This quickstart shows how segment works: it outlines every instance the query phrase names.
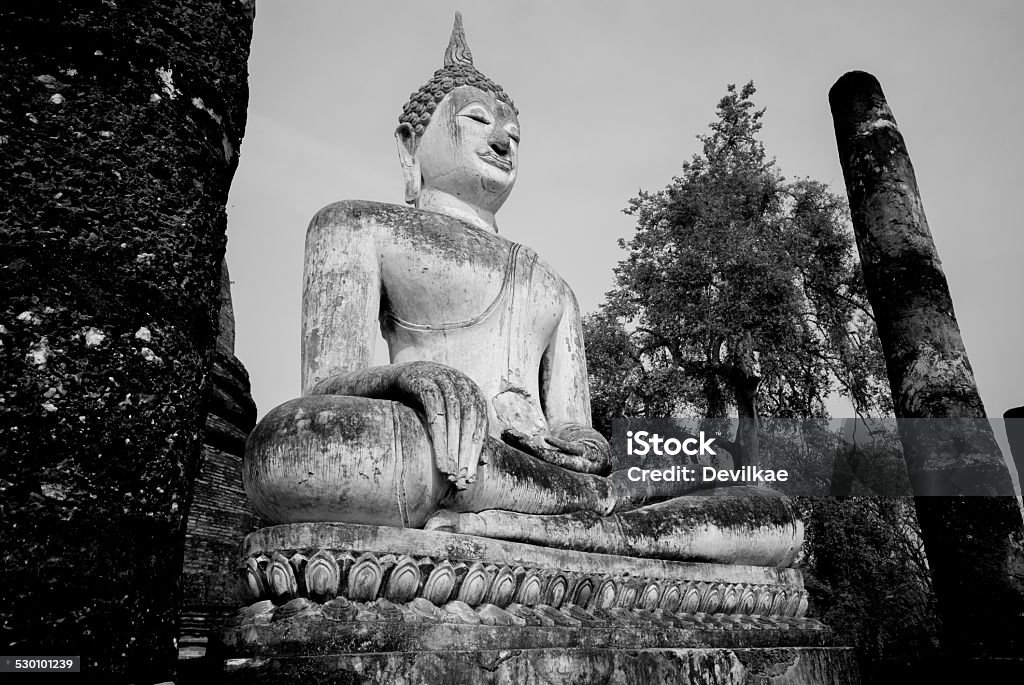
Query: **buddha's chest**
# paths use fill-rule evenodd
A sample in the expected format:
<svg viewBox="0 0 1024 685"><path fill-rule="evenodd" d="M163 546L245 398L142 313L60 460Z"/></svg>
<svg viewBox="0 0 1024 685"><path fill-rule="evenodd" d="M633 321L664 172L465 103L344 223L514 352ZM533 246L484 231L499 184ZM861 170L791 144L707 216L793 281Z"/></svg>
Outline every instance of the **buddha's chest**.
<svg viewBox="0 0 1024 685"><path fill-rule="evenodd" d="M529 248L496 237L467 229L463 231L450 231L442 235L422 236L423 240L397 241L393 249L382 252L382 323L401 326L407 330L449 332L454 335L461 330L502 328L504 333L546 341L554 331L563 312L567 291L561 278Z"/></svg>

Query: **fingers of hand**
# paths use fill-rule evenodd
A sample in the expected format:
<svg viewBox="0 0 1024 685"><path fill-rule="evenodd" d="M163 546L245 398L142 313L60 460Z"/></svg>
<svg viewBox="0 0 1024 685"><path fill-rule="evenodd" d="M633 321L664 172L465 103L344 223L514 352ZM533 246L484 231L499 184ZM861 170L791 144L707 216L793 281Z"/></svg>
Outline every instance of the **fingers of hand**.
<svg viewBox="0 0 1024 685"><path fill-rule="evenodd" d="M463 409L458 391L450 376L446 375L437 375L434 380L443 398L447 453L447 460L453 464L453 473L456 477L456 485L461 481L464 488L468 472L466 466L461 457L460 448L460 437Z"/></svg>
<svg viewBox="0 0 1024 685"><path fill-rule="evenodd" d="M546 450L538 445L532 437L514 428L506 428L502 434L502 438L506 443L519 450L538 457Z"/></svg>
<svg viewBox="0 0 1024 685"><path fill-rule="evenodd" d="M581 444L585 445L585 454L588 459L594 466L593 472L600 473L608 468L611 460L611 450L607 442L601 437L597 440L582 440Z"/></svg>
<svg viewBox="0 0 1024 685"><path fill-rule="evenodd" d="M585 456L570 454L558 451L548 450L544 458L545 461L569 470L581 473L592 473L597 470L596 465Z"/></svg>
<svg viewBox="0 0 1024 685"><path fill-rule="evenodd" d="M546 438L547 441L559 447L558 457L552 457L547 460L574 471L585 473L599 473L606 468L609 457L608 450L599 444L595 444L588 440L568 441Z"/></svg>
<svg viewBox="0 0 1024 685"><path fill-rule="evenodd" d="M449 433L447 423L445 401L442 391L435 383L427 381L418 386L418 393L427 423L429 436L433 445L436 467L452 481L456 480L458 473L458 465L450 452L448 437Z"/></svg>
<svg viewBox="0 0 1024 685"><path fill-rule="evenodd" d="M585 447L583 443L566 440L552 436L545 436L544 440L553 447L565 453L576 455L583 455L585 452Z"/></svg>
<svg viewBox="0 0 1024 685"><path fill-rule="evenodd" d="M461 420L459 426L458 459L460 470L465 469L467 481L471 482L475 480L476 464L479 458L479 450L474 443L474 436L478 420L477 408L473 402L463 402L461 409Z"/></svg>
<svg viewBox="0 0 1024 685"><path fill-rule="evenodd" d="M594 429L583 426L572 426L565 428L559 432L559 437L584 447L585 452L597 451L598 452L608 451L610 447L604 436Z"/></svg>
<svg viewBox="0 0 1024 685"><path fill-rule="evenodd" d="M462 416L459 425L459 450L458 459L460 468L466 468L466 479L468 483L475 482L477 469L487 429L487 414L485 401L477 386L468 377L461 375L453 375L452 380Z"/></svg>
<svg viewBox="0 0 1024 685"><path fill-rule="evenodd" d="M572 469L574 460L572 455L568 455L557 450L545 449L539 456L543 460L554 465L564 468Z"/></svg>
<svg viewBox="0 0 1024 685"><path fill-rule="evenodd" d="M482 457L484 444L487 436L488 428L488 418L487 407L482 395L477 392L474 403L474 422L470 439L471 473L474 480L476 472Z"/></svg>

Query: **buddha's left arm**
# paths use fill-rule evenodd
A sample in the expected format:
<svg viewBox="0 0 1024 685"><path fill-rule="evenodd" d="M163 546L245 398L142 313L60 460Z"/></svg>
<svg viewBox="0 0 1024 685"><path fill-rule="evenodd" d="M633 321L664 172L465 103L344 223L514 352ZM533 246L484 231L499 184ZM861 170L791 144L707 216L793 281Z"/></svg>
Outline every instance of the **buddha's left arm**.
<svg viewBox="0 0 1024 685"><path fill-rule="evenodd" d="M591 423L591 408L581 319L578 304L572 292L566 287L565 306L559 323L544 354L541 367L541 400L549 426L555 428L560 425L569 423L590 427Z"/></svg>
<svg viewBox="0 0 1024 685"><path fill-rule="evenodd" d="M592 428L590 398L581 318L577 301L571 290L566 286L565 306L560 321L544 355L541 367L541 403L554 440L547 441L563 450L582 457L586 467L575 469L599 473L606 472L609 462L610 450L607 442L602 435Z"/></svg>

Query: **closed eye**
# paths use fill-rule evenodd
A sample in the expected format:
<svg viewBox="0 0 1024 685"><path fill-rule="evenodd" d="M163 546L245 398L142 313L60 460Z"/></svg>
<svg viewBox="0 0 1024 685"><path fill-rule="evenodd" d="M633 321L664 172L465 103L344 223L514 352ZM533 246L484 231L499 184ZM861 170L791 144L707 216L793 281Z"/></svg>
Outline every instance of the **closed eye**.
<svg viewBox="0 0 1024 685"><path fill-rule="evenodd" d="M465 109L459 113L461 116L465 116L473 120L483 124L488 125L492 123L492 119L485 109L477 105Z"/></svg>

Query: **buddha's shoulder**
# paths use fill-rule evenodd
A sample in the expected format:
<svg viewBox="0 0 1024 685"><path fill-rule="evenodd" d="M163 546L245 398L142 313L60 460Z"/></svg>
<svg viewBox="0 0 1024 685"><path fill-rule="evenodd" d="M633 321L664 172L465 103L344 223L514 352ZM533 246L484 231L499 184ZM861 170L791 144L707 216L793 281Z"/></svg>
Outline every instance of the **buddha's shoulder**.
<svg viewBox="0 0 1024 685"><path fill-rule="evenodd" d="M315 214L310 224L310 229L316 228L385 228L401 232L405 229L441 228L460 223L456 220L436 213L402 205L362 200L346 200L333 203L324 207Z"/></svg>
<svg viewBox="0 0 1024 685"><path fill-rule="evenodd" d="M571 299L575 302L575 294L569 284L549 262L542 256L527 246L523 246L523 251L533 259L535 264L535 268L540 270L547 278L551 279L553 285L563 293L566 298Z"/></svg>

